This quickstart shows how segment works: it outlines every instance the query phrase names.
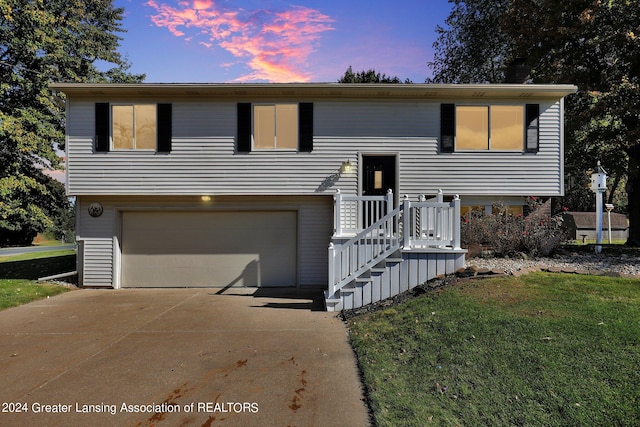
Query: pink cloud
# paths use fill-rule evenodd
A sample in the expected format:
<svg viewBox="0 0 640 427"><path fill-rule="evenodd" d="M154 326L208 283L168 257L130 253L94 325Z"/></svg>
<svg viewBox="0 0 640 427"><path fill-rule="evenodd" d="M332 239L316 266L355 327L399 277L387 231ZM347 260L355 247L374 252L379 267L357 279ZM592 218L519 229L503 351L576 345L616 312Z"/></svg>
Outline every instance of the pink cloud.
<svg viewBox="0 0 640 427"><path fill-rule="evenodd" d="M243 9L231 10L223 10L216 5L214 0L202 0L180 1L177 8L153 0L149 0L146 4L157 12L150 17L155 26L166 28L175 36L187 39L198 38L206 38L200 44L212 49L216 46L223 48L247 65L251 72L235 80L241 82L259 80L274 82L303 82L311 80L313 76L311 72L305 70L308 58L315 50L322 32L333 30L331 18L314 9L295 5L284 11L271 11L262 9L247 11Z"/></svg>

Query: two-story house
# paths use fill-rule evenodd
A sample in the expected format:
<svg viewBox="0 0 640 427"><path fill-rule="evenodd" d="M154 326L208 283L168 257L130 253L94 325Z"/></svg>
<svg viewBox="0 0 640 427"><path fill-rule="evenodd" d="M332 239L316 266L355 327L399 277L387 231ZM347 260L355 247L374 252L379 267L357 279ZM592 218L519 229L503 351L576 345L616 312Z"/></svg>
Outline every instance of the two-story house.
<svg viewBox="0 0 640 427"><path fill-rule="evenodd" d="M88 287L213 287L256 286L319 287L326 289L329 310L360 305L382 298L464 264L464 255L455 239L455 221L444 221L440 215L459 215L460 208L483 207L499 202L520 210L526 195L553 196L563 195L563 98L577 89L570 85L493 85L263 84L88 84L58 83L50 88L66 96L66 186L68 194L76 197L77 214L78 268L81 285ZM383 257L391 260L387 270L396 269L400 278L388 278L383 288L371 289L374 274L384 273ZM418 207L410 216L407 203L435 197L440 189L447 196ZM418 253L437 253L447 261L432 260L439 267L428 272L429 257ZM365 245L388 245L371 256L365 256ZM371 226L376 230L358 241L353 238ZM384 234L388 239L382 244L375 239ZM345 305L346 294L355 299Z"/></svg>

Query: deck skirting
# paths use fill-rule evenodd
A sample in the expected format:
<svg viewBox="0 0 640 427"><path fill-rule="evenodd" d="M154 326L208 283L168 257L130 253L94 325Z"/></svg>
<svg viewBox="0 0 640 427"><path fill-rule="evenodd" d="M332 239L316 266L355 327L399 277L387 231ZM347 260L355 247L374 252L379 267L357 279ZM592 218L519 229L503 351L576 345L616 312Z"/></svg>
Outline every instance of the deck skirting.
<svg viewBox="0 0 640 427"><path fill-rule="evenodd" d="M357 308L389 298L411 289L440 275L453 274L457 270L464 267L466 250L458 250L434 248L413 248L409 249L402 249L370 269L364 274L350 282L332 295L325 292L326 311L338 311Z"/></svg>

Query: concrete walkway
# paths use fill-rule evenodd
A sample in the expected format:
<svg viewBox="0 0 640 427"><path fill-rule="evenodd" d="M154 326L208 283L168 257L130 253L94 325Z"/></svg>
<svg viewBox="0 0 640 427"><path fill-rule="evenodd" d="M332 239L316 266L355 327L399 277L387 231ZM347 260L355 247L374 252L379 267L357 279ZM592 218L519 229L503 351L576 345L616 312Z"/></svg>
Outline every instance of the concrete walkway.
<svg viewBox="0 0 640 427"><path fill-rule="evenodd" d="M367 426L369 422L354 358L344 324L332 314L317 310L320 294L297 294L294 298L280 291L231 288L219 296L214 289L136 290L79 290L0 312L0 426L41 425L148 426Z"/></svg>

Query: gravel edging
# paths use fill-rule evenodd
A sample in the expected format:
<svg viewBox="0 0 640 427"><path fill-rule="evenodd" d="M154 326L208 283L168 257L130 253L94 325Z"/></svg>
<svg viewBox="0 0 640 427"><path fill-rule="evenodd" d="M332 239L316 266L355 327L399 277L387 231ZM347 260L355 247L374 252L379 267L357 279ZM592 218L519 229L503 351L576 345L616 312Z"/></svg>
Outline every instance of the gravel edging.
<svg viewBox="0 0 640 427"><path fill-rule="evenodd" d="M514 275L520 275L532 271L544 271L613 276L629 278L640 278L640 256L621 254L622 255L584 254L571 253L573 254L558 255L552 258L546 257L527 259L501 258L471 258L466 261L467 268L475 269L479 272L494 271Z"/></svg>

